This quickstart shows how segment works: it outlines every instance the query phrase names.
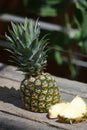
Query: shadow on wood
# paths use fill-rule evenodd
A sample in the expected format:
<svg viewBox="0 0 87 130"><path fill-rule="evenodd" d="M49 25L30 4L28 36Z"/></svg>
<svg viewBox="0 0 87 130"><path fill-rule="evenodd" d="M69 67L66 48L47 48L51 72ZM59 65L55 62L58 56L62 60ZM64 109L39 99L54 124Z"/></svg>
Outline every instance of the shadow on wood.
<svg viewBox="0 0 87 130"><path fill-rule="evenodd" d="M4 87L0 86L0 101L3 101L5 103L9 103L14 105L20 108L23 107L22 104L20 95L20 91L15 89L16 88L10 87L12 88L9 88L5 86Z"/></svg>

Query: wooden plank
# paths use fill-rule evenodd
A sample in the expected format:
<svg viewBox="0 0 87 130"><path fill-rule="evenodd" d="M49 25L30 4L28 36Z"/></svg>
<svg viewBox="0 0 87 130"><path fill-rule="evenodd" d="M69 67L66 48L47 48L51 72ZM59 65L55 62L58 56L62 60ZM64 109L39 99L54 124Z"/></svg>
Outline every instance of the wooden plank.
<svg viewBox="0 0 87 130"><path fill-rule="evenodd" d="M66 93L67 95L70 94L73 96L78 95L82 97L87 101L87 84L85 83L83 83L75 81L62 78L56 77L55 76L56 81L59 86L61 93Z"/></svg>
<svg viewBox="0 0 87 130"><path fill-rule="evenodd" d="M5 123L10 120L11 116L19 118L18 123L19 121L19 126L21 122L22 124L22 120L24 120L28 120L24 122L25 125L27 121L30 121L34 123L34 124L37 123L41 124L40 128L38 129L43 130L48 129L48 127L53 129L55 130L57 128L59 130L59 129L72 130L86 130L87 128L87 121L86 121L76 124L71 125L57 122L57 120L51 120L47 118L47 113L34 113L23 109L22 102L20 96L19 87L20 89L20 83L23 78L23 74L22 76L20 72L15 71L16 69L15 67L11 66L3 65L3 63L0 67L1 68L0 75L0 110L2 113L0 120L0 123L4 121L5 117L6 119L5 122ZM76 95L78 94L78 95L82 96L85 100L87 103L87 84L81 83L74 81L72 81L65 79L55 77L56 80L59 87L61 98L62 100L69 101ZM44 128L46 129L42 129L42 126L48 126ZM17 128L15 121L13 120L16 129L16 126ZM10 116L7 116L9 118L6 118L6 115L7 114ZM33 129L37 129L36 127ZM22 119L21 121L20 118ZM3 120L1 120L2 118ZM9 125L11 125L10 123ZM30 130L30 127L28 126L29 127ZM8 126L8 123L7 124ZM28 125L28 122L27 124Z"/></svg>
<svg viewBox="0 0 87 130"><path fill-rule="evenodd" d="M22 118L12 115L10 115L6 113L2 114L4 113L0 112L0 130L40 130L41 127L41 130L49 130L47 129L54 130L65 130L61 128L52 127L46 124L41 123L39 122L35 122L31 120L29 120Z"/></svg>

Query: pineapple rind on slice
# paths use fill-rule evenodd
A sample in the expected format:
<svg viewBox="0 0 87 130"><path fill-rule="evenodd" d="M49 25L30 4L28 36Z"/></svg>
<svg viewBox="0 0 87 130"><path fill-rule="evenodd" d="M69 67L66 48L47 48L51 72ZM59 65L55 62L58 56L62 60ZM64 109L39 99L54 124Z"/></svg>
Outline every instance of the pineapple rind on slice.
<svg viewBox="0 0 87 130"><path fill-rule="evenodd" d="M82 114L81 112L80 114L78 110L79 115L78 113L78 115L74 114L77 113L77 109L76 111L74 107L73 110L70 108L71 110L69 112L67 108L67 111L64 111L64 113L60 114L58 116L58 120L59 122L70 123L70 124L80 122L87 119L87 112ZM68 114L67 112L68 111ZM65 113L66 112L66 115ZM73 114L70 114L71 113Z"/></svg>
<svg viewBox="0 0 87 130"><path fill-rule="evenodd" d="M87 106L85 102L81 97L77 96L71 101L71 102L69 106L65 109L59 113L58 117L58 121L72 124L72 123L76 122L74 123L79 122L80 122L86 119L87 119Z"/></svg>
<svg viewBox="0 0 87 130"><path fill-rule="evenodd" d="M67 103L64 102L60 102L62 103L58 103L54 105L53 105L49 108L48 115L49 118L57 118L58 114L66 108L70 103L66 102Z"/></svg>

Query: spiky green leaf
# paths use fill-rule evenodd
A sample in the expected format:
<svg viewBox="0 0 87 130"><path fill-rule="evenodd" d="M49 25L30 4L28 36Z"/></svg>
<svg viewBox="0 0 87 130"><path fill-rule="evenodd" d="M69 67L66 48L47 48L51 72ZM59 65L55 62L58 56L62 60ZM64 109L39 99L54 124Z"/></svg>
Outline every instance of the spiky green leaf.
<svg viewBox="0 0 87 130"><path fill-rule="evenodd" d="M11 44L10 44L11 46L12 47L7 50L11 53L12 53L12 58L14 63L15 62L18 66L19 70L23 71L24 73L25 74L30 75L28 76L35 75L36 75L42 71L46 65L46 60L47 56L46 55L47 51L46 47L48 43L48 39L45 37L47 36L45 36L40 39L39 34L40 36L40 26L37 19L36 23L33 22L33 21L26 18L24 22L25 23L15 23L11 22L12 27L13 28L9 30L10 34L10 36L9 37L6 33L7 40L8 39Z"/></svg>

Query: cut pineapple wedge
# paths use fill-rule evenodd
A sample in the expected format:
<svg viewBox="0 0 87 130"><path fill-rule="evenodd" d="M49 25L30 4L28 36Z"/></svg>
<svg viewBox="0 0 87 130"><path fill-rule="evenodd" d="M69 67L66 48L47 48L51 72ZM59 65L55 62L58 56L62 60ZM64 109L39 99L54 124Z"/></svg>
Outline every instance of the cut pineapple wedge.
<svg viewBox="0 0 87 130"><path fill-rule="evenodd" d="M59 121L68 123L79 122L86 119L87 117L87 105L83 99L79 96L77 96L69 103L59 103L54 105L49 108L48 114L49 118L58 118Z"/></svg>
<svg viewBox="0 0 87 130"><path fill-rule="evenodd" d="M87 111L87 106L85 102L81 97L77 96L76 96L66 108L58 114L58 120L62 122L72 123L75 122L79 122L85 119L86 119Z"/></svg>
<svg viewBox="0 0 87 130"><path fill-rule="evenodd" d="M57 118L58 114L59 114L71 103L59 103L57 104L56 104L50 107L48 113L49 118Z"/></svg>

